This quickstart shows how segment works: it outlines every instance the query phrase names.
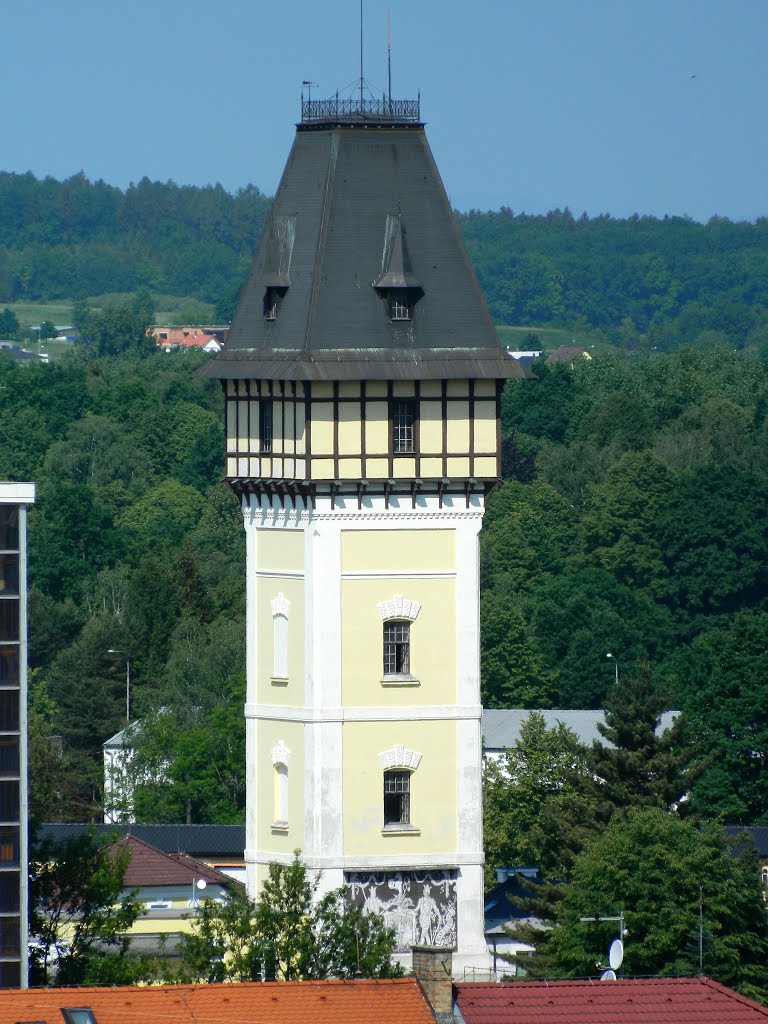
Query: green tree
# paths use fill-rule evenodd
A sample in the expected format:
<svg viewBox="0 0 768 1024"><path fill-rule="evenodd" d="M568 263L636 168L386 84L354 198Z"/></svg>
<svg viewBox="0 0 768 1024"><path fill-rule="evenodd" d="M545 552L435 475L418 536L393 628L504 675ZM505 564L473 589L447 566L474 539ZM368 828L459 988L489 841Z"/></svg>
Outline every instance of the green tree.
<svg viewBox="0 0 768 1024"><path fill-rule="evenodd" d="M195 981L222 981L291 980L336 978L400 976L401 970L390 959L394 946L394 936L375 915L364 915L361 909L345 904L342 890L334 891L317 900L319 877L311 880L297 852L289 865L271 864L258 901L254 904L242 893L230 893L222 904L204 901L191 935L182 937L181 948L184 975Z"/></svg>
<svg viewBox="0 0 768 1024"><path fill-rule="evenodd" d="M51 321L43 320L39 327L39 337L41 341L56 337L56 327Z"/></svg>
<svg viewBox="0 0 768 1024"><path fill-rule="evenodd" d="M692 807L697 813L731 822L762 825L768 823L768 709L768 613L744 611L724 625L707 629L668 660L663 669L668 683L680 697L693 735L697 737L705 754L704 769L692 788Z"/></svg>
<svg viewBox="0 0 768 1024"><path fill-rule="evenodd" d="M614 816L605 832L591 839L578 857L559 906L558 921L541 951L558 972L569 977L595 973L595 961L603 959L610 939L616 934L615 926L581 922L579 918L623 914L628 934L625 946L624 971L630 975L656 975L705 974L752 997L768 995L768 933L757 862L748 850L736 856L722 829L712 823L699 827L659 808L645 807ZM703 939L703 959L698 962L699 928Z"/></svg>
<svg viewBox="0 0 768 1024"><path fill-rule="evenodd" d="M5 307L0 313L0 340L16 340L19 335L20 325L15 313L12 309Z"/></svg>
<svg viewBox="0 0 768 1024"><path fill-rule="evenodd" d="M595 828L596 793L590 768L587 748L579 743L574 733L560 722L549 730L541 713L532 712L522 724L519 737L514 746L498 759L487 759L484 770L484 847L486 858L486 882L493 883L495 866L527 865L536 866L545 880L568 877L575 857Z"/></svg>
<svg viewBox="0 0 768 1024"><path fill-rule="evenodd" d="M591 767L598 781L600 815L606 820L615 810L641 806L652 806L665 809L687 806L683 802L701 768L693 763L693 752L684 740L684 724L679 718L668 728L661 733L660 725L667 703L662 695L654 689L649 665L640 663L633 671L625 671L607 696L605 704L605 724L599 723L598 729L605 742L594 741L591 750Z"/></svg>
<svg viewBox="0 0 768 1024"><path fill-rule="evenodd" d="M552 675L547 671L522 613L505 598L491 592L482 597L481 607L482 701L488 707L506 708L515 707L520 708L545 707L550 704L553 688Z"/></svg>
<svg viewBox="0 0 768 1024"><path fill-rule="evenodd" d="M124 892L124 875L131 856L127 848L111 844L110 838L99 838L92 831L57 844L40 844L33 850L30 860L30 932L32 937L30 979L32 985L77 985L97 975L106 982L112 968L119 972L119 964L113 963L128 957L130 942L126 934L143 911L134 894Z"/></svg>

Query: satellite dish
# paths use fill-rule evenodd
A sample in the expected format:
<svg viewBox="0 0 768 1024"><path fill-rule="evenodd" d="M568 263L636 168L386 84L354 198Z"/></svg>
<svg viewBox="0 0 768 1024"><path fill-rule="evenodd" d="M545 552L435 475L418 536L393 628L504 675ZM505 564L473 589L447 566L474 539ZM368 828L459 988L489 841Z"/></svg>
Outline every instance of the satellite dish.
<svg viewBox="0 0 768 1024"><path fill-rule="evenodd" d="M614 971L620 968L623 962L624 950L622 939L616 938L611 944L609 951L609 960L610 968Z"/></svg>
<svg viewBox="0 0 768 1024"><path fill-rule="evenodd" d="M206 888L207 884L205 880L204 879L200 879L195 882L196 887L200 890L204 890Z"/></svg>
<svg viewBox="0 0 768 1024"><path fill-rule="evenodd" d="M600 980L603 981L612 980L616 980L617 977L615 971L611 969L606 969L600 976Z"/></svg>

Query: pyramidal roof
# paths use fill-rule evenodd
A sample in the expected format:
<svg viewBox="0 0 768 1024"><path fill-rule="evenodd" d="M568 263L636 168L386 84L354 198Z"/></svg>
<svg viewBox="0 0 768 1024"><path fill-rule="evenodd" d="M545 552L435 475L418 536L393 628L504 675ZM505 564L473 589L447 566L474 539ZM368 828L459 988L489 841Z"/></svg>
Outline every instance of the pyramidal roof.
<svg viewBox="0 0 768 1024"><path fill-rule="evenodd" d="M224 378L328 379L482 377L504 378L524 375L519 366L500 346L427 141L416 102L385 101L333 107L333 100L307 103L254 260L242 292L224 349L207 368L207 375ZM400 320L391 315L393 293L405 298L409 314ZM393 103L411 116L389 115Z"/></svg>

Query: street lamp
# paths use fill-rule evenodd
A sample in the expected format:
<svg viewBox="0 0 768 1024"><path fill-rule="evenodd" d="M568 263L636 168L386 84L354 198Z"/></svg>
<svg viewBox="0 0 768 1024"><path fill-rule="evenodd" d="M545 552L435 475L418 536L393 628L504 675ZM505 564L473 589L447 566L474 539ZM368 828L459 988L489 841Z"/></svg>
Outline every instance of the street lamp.
<svg viewBox="0 0 768 1024"><path fill-rule="evenodd" d="M130 722L130 691L131 669L130 654L123 650L110 648L107 653L114 654L120 654L125 655L126 659L126 719L129 724Z"/></svg>
<svg viewBox="0 0 768 1024"><path fill-rule="evenodd" d="M612 653L609 652L605 654L606 659L611 659L614 663L615 673L615 684L618 685L619 677L619 670L618 661Z"/></svg>
<svg viewBox="0 0 768 1024"><path fill-rule="evenodd" d="M197 890L203 891L207 886L206 880L201 878L202 879L193 880L192 885L192 896L190 905L192 909L197 909L198 905L198 899L196 891Z"/></svg>

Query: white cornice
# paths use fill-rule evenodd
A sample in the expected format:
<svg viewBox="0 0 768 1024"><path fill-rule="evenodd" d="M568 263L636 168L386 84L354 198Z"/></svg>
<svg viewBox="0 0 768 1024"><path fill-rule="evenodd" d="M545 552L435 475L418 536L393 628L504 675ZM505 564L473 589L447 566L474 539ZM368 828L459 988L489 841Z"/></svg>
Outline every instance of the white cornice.
<svg viewBox="0 0 768 1024"><path fill-rule="evenodd" d="M482 707L478 705L456 706L434 706L362 707L358 706L352 707L307 708L302 706L294 706L247 703L245 707L245 718L251 719L305 723L408 721L460 720L480 720L482 715Z"/></svg>
<svg viewBox="0 0 768 1024"><path fill-rule="evenodd" d="M435 869L447 869L472 866L482 866L485 858L480 850L460 854L438 853L407 854L374 856L312 857L302 856L302 861L306 867L312 870L324 870L339 869L350 871L383 870L381 869L411 871ZM244 857L246 863L267 865L273 862L287 865L293 862L293 855L277 851L268 853L246 849Z"/></svg>

